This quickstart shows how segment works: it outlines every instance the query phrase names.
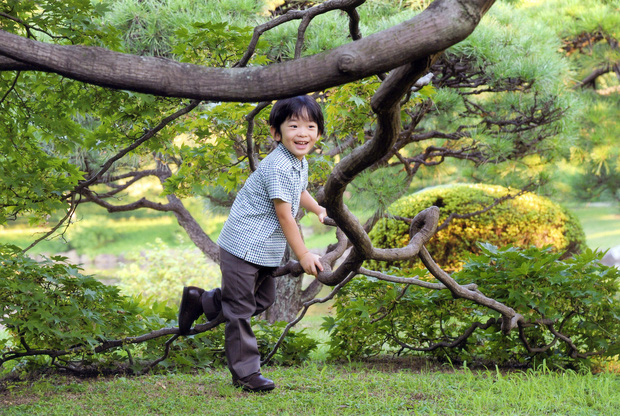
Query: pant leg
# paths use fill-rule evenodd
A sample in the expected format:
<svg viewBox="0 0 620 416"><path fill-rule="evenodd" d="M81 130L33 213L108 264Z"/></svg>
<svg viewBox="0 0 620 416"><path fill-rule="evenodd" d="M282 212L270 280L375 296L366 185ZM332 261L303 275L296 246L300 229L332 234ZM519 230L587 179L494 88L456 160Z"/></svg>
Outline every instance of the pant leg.
<svg viewBox="0 0 620 416"><path fill-rule="evenodd" d="M232 255L224 250L220 250L220 265L222 273L222 312L226 321L225 334L225 351L229 368L234 378L242 378L256 372L260 371L260 357L256 339L249 321L256 311L255 288L259 274L260 267L247 262Z"/></svg>
<svg viewBox="0 0 620 416"><path fill-rule="evenodd" d="M256 311L254 312L254 316L262 313L268 309L274 302L276 297L276 282L274 278L266 275L275 268L263 268L259 274L259 285L256 290L255 296L256 304Z"/></svg>

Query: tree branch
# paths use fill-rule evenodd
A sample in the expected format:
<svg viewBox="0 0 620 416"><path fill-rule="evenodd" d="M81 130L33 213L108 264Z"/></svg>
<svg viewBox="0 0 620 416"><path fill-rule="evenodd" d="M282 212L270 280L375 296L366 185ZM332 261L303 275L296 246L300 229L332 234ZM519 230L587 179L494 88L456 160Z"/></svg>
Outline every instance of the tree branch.
<svg viewBox="0 0 620 416"><path fill-rule="evenodd" d="M423 263L431 273L441 282L448 287L455 297L468 299L494 310L502 314L502 331L507 334L512 329L517 326L519 322L524 322L523 316L515 311L511 308L493 299L486 297L480 292L467 289L461 286L448 274L439 267L434 261L424 246L420 251L419 256Z"/></svg>
<svg viewBox="0 0 620 416"><path fill-rule="evenodd" d="M296 319L292 321L287 325L273 349L261 362L261 366L265 365L270 361L277 351L286 336L292 327L298 323L305 315L309 307L317 303L324 303L333 298L340 290L344 286L355 276L355 273L349 273L349 275L338 284L334 288L325 298L316 298L306 302L304 302L302 311L299 314Z"/></svg>
<svg viewBox="0 0 620 416"><path fill-rule="evenodd" d="M115 155L106 161L98 172L85 181L79 183L73 192L78 192L92 184L108 170L110 169L114 162L118 161L128 153L136 149L142 144L156 135L156 134L173 121L193 110L197 106L201 103L197 100L192 100L190 104L163 119L159 124L150 130L129 146L123 149Z"/></svg>
<svg viewBox="0 0 620 416"><path fill-rule="evenodd" d="M0 66L0 70L24 69L24 63L41 71L54 72L72 79L111 88L128 90L162 96L210 100L246 102L264 101L312 92L339 85L393 69L444 50L467 37L475 28L483 15L495 0L436 0L424 11L410 20L383 31L323 53L266 67L236 68L209 68L153 57L143 57L115 52L97 47L56 45L39 42L0 30L0 54L14 61L4 60L5 66ZM383 47L389 38L390 48Z"/></svg>
<svg viewBox="0 0 620 416"><path fill-rule="evenodd" d="M285 14L259 26L255 27L252 38L246 52L239 62L234 65L236 67L245 67L254 53L260 37L263 33L289 21L308 18L308 23L313 18L320 14L326 13L332 10L353 8L364 3L366 0L329 0L305 10L288 10ZM299 41L299 33L296 48L297 52ZM303 43L303 34L301 42Z"/></svg>
<svg viewBox="0 0 620 416"><path fill-rule="evenodd" d="M413 351L428 352L433 351L439 348L451 348L456 347L462 344L474 333L476 329L487 329L499 323L497 319L491 318L485 323L475 322L460 336L450 342L446 341L435 343L427 347L414 347L401 341L396 335L392 334L389 336L402 347Z"/></svg>
<svg viewBox="0 0 620 416"><path fill-rule="evenodd" d="M253 132L255 124L254 120L257 115L265 108L271 103L266 101L258 104L245 118L248 124L246 135L246 152L248 159L251 171L254 172L258 165L258 159L254 153L253 148L254 148L253 139Z"/></svg>
<svg viewBox="0 0 620 416"><path fill-rule="evenodd" d="M0 104L2 104L10 93L14 90L18 80L21 73L22 72L18 71L15 76L11 85L9 88L5 93L0 100Z"/></svg>
<svg viewBox="0 0 620 416"><path fill-rule="evenodd" d="M76 202L76 197L77 196L73 195L70 200L69 208L64 216L50 231L46 233L41 237L32 242L29 246L22 250L22 253L25 253L42 241L46 239L55 233L66 221L72 217L80 202Z"/></svg>

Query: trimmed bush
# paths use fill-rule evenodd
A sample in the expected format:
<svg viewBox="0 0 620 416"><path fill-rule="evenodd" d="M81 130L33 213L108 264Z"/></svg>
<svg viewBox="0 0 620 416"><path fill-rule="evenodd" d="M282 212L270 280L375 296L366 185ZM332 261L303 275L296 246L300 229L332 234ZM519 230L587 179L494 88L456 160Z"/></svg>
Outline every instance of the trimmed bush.
<svg viewBox="0 0 620 416"><path fill-rule="evenodd" d="M519 247L528 247L533 245L539 247L551 246L555 251L569 255L582 251L585 247L585 235L577 218L565 209L546 198L530 193L504 201L487 212L468 219L453 219L448 227L436 233L427 246L428 250L440 266L448 271L458 270L462 267L464 258L471 253L480 253L477 244L488 243L498 246L513 245ZM428 188L398 200L390 208L390 215L413 218L420 211L434 205L440 207L439 225L451 214L465 214L478 211L491 204L497 199L517 191L499 186L482 184L456 184ZM405 222L393 219L383 219L377 223L370 235L375 246L384 248L403 247L409 242L408 226ZM372 267L385 270L391 266L402 268L405 275L412 264L373 264Z"/></svg>

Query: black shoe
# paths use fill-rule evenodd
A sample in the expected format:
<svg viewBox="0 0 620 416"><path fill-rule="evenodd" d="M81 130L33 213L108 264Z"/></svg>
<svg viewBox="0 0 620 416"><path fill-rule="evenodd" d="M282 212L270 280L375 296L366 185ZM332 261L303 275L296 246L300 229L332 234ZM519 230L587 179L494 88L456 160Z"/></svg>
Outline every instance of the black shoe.
<svg viewBox="0 0 620 416"><path fill-rule="evenodd" d="M245 377L238 379L233 379L233 384L236 387L241 387L244 391L253 392L263 392L272 390L275 388L275 384L273 381L262 376L260 372L257 372Z"/></svg>
<svg viewBox="0 0 620 416"><path fill-rule="evenodd" d="M200 317L203 312L201 300L201 297L204 292L201 288L191 286L189 287L184 287L183 294L179 310L178 321L180 334L185 335L189 332L194 321Z"/></svg>
<svg viewBox="0 0 620 416"><path fill-rule="evenodd" d="M221 288L217 288L212 290L204 292L201 297L202 307L208 321L214 320L219 314L221 310Z"/></svg>

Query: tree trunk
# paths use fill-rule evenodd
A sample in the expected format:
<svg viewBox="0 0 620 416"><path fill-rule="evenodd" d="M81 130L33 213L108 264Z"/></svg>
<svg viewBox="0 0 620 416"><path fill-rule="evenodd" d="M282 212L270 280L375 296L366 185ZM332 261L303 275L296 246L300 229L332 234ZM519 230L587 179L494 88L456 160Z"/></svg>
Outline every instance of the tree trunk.
<svg viewBox="0 0 620 416"><path fill-rule="evenodd" d="M282 321L290 322L296 317L302 306L301 291L303 276L294 277L290 275L276 277L276 299L273 305L265 312L264 317L271 323Z"/></svg>

